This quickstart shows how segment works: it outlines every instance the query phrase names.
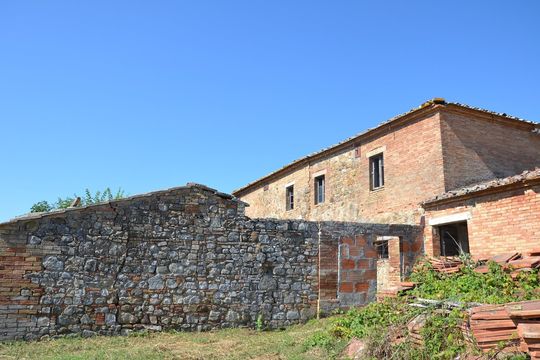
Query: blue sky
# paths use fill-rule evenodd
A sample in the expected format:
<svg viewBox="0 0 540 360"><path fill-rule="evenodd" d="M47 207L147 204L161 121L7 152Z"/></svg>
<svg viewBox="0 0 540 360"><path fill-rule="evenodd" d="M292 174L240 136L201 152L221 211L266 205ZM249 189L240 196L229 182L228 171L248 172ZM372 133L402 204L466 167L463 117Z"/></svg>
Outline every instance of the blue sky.
<svg viewBox="0 0 540 360"><path fill-rule="evenodd" d="M131 195L195 181L229 192L301 156L337 142L436 96L515 115L535 121L540 121L540 1L235 1L39 1L7 1L0 3L0 221L25 213L34 202L80 193L85 189L122 188Z"/></svg>

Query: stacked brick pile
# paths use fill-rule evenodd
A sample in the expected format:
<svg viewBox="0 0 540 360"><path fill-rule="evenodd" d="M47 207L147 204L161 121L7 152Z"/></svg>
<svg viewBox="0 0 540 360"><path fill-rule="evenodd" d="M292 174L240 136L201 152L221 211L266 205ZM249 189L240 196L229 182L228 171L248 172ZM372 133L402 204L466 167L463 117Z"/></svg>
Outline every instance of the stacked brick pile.
<svg viewBox="0 0 540 360"><path fill-rule="evenodd" d="M521 340L521 350L529 353L531 357L531 360L540 360L540 324L518 324L518 334Z"/></svg>
<svg viewBox="0 0 540 360"><path fill-rule="evenodd" d="M459 258L449 257L442 257L438 258L429 258L428 260L432 266L434 270L443 273L450 274L460 272L460 267L464 264Z"/></svg>
<svg viewBox="0 0 540 360"><path fill-rule="evenodd" d="M504 267L503 268L511 271L511 276L515 278L522 272L527 272L540 267L540 249L534 249L523 253L515 252L497 255L487 259L477 259L483 263L487 260L495 262ZM489 266L486 264L476 267L475 271L481 273L487 273L489 270Z"/></svg>
<svg viewBox="0 0 540 360"><path fill-rule="evenodd" d="M470 332L476 342L481 349L487 352L501 347L501 343L506 350L515 351L524 351L529 353L533 359L540 358L540 328L540 300L520 302L499 305L490 305L475 307L470 310L469 328Z"/></svg>

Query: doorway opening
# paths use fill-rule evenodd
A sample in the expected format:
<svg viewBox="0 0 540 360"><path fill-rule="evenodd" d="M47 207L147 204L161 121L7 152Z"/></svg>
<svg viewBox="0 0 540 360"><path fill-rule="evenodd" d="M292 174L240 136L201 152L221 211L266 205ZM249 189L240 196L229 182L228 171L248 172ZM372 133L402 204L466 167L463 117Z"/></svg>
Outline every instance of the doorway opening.
<svg viewBox="0 0 540 360"><path fill-rule="evenodd" d="M439 226L438 228L440 240L440 250L442 256L458 256L462 253L469 254L469 244L467 222L463 221Z"/></svg>

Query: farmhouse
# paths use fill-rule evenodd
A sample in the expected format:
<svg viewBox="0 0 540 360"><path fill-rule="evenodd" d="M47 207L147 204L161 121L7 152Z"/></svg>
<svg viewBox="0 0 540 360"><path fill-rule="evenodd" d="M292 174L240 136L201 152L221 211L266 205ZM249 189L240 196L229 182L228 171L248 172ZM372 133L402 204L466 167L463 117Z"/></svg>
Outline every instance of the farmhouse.
<svg viewBox="0 0 540 360"><path fill-rule="evenodd" d="M433 255L456 255L462 250L480 258L502 251L524 250L540 238L540 219L539 170L533 170L540 165L540 129L538 124L511 116L438 99L433 99L416 108L336 145L305 157L233 192L240 199L249 204L245 214L251 217L273 217L283 219L307 219L313 221L331 220L391 224L410 224L424 227L423 246L412 250ZM402 252L411 250L380 237L376 245L378 249L378 291L392 289L407 270L402 263Z"/></svg>
<svg viewBox="0 0 540 360"><path fill-rule="evenodd" d="M506 251L526 251L540 236L540 125L507 115L436 99L334 146L303 158L235 191L232 196L196 183L100 204L26 215L0 224L0 339L39 339L77 333L84 336L122 334L141 329L158 330L167 329L200 330L260 324L271 329L298 323L325 311L364 304L387 292L395 292L419 255L456 255L462 250L480 258Z"/></svg>

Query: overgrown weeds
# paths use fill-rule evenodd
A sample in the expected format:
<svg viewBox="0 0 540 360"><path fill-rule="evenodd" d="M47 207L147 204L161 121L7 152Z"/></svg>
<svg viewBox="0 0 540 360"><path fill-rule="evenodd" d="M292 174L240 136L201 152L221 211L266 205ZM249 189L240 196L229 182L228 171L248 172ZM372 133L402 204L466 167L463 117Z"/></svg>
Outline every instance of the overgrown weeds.
<svg viewBox="0 0 540 360"><path fill-rule="evenodd" d="M459 356L463 358L467 354L479 355L481 351L465 339L461 328L466 315L462 308L428 307L420 308L409 305L416 298L422 298L466 305L468 303L499 304L540 298L540 284L537 270L520 273L515 280L498 264L490 262L488 274L474 272L475 265L470 259L466 259L462 272L454 274L442 274L435 271L427 261L421 262L416 266L410 279L419 285L406 296L395 298L388 298L361 308L349 310L344 316L336 318L329 329L312 337L305 343L309 346L332 349L335 344L355 338L364 340L365 348L362 357L368 359L454 359ZM420 330L421 342L412 336L407 325L420 314L426 318ZM519 359L520 354L510 356L514 359Z"/></svg>
<svg viewBox="0 0 540 360"><path fill-rule="evenodd" d="M425 261L419 263L411 276L411 280L419 284L410 294L420 298L466 302L477 302L489 304L500 304L509 302L536 299L540 297L540 285L537 269L526 272L521 272L515 280L501 266L494 262L489 262L489 273L483 274L474 271L474 265L465 265L460 273L450 274L445 274L434 271L429 262Z"/></svg>

